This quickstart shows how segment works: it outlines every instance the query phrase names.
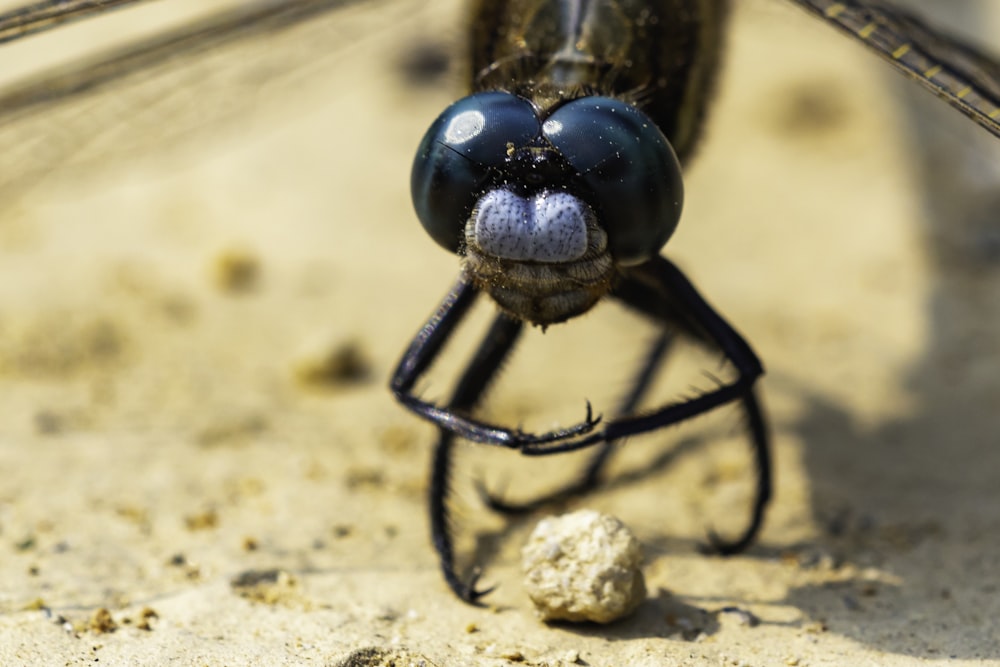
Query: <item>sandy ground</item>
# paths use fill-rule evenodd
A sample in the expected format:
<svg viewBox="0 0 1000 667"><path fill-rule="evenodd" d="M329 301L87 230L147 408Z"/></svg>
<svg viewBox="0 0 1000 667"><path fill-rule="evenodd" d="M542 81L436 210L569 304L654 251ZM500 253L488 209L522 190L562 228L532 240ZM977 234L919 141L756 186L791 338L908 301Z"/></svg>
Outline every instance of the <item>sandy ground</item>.
<svg viewBox="0 0 1000 667"><path fill-rule="evenodd" d="M385 385L400 352L449 286L459 265L425 238L410 209L407 185L412 151L428 123L462 89L458 80L419 85L401 76L399 64L419 40L454 46L459 36L455 3L373 2L278 37L176 63L106 93L0 126L0 665L405 665L839 665L1000 664L1000 381L1000 265L997 261L998 181L980 176L1000 163L989 136L951 115L918 131L908 110L935 106L846 40L782 2L740 2L726 77L702 152L689 177L686 217L667 251L753 343L769 369L762 387L775 434L777 492L759 545L726 561L697 552L708 526L736 528L744 518L751 484L735 409L624 446L610 487L571 505L610 512L629 524L646 545L649 597L634 616L609 626L547 626L537 621L519 582L518 550L538 516L510 523L488 514L471 491L476 478L521 499L563 480L582 460L536 461L465 446L456 476L456 511L465 563L475 549L495 590L484 609L460 604L443 585L429 541L424 498L432 430L396 405ZM580 418L585 398L609 411L654 331L610 303L569 326L530 335L484 408L491 419L541 429ZM5 77L39 59L158 24L185 2L121 15L52 38L3 49ZM443 397L491 311L485 304L420 391ZM668 398L705 383L718 361L684 349L657 391Z"/></svg>

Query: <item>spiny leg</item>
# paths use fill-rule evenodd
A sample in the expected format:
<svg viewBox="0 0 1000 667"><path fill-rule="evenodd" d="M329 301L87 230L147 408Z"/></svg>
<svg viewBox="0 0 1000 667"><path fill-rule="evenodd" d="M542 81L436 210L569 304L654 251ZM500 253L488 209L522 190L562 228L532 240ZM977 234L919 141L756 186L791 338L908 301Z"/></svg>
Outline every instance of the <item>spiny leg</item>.
<svg viewBox="0 0 1000 667"><path fill-rule="evenodd" d="M710 548L717 553L732 554L745 549L759 532L772 491L769 439L765 421L753 389L754 384L763 372L761 364L748 344L701 296L680 270L665 258L658 257L646 263L629 269L614 292L615 297L663 325L666 330L675 329L720 351L737 371L737 378L691 399L665 405L649 412L619 417L606 423L600 431L574 440L521 448L522 454L530 456L549 455L576 450L667 427L734 401L741 402L747 418L748 429L755 458L756 486L751 519L744 531L735 540L725 541L710 533Z"/></svg>
<svg viewBox="0 0 1000 667"><path fill-rule="evenodd" d="M720 351L736 369L745 387L739 398L746 420L746 426L754 458L755 490L750 519L743 531L733 540L725 540L709 529L707 550L722 555L733 555L746 549L755 539L763 523L764 515L772 494L770 440L764 416L754 389L755 380L764 370L750 347L738 332L707 303L680 270L664 257L636 268L632 278L624 281L616 295L627 305L680 332ZM609 430L616 430L615 426L608 424Z"/></svg>
<svg viewBox="0 0 1000 667"><path fill-rule="evenodd" d="M592 432L600 421L600 417L595 419L588 402L585 420L575 425L539 434L526 433L519 430L490 424L473 418L452 406L443 406L421 399L413 393L414 386L433 363L461 320L465 317L480 292L463 273L437 310L413 339L396 368L390 382L390 388L400 403L422 418L467 440L512 449L569 441Z"/></svg>
<svg viewBox="0 0 1000 667"><path fill-rule="evenodd" d="M473 568L472 576L464 582L455 571L454 553L451 518L447 503L455 432L439 426L439 438L434 451L429 492L429 505L432 540L439 556L440 565L446 582L461 599L473 603L493 589L477 590L476 585L479 575L477 568ZM448 404L450 410L465 412L472 410L482 396L513 347L523 328L522 323L501 314L495 318L491 327L463 373Z"/></svg>
<svg viewBox="0 0 1000 667"><path fill-rule="evenodd" d="M543 506L563 502L591 491L601 483L603 470L613 451L614 441L607 441L596 444L596 451L581 474L575 480L541 497L526 502L509 502L502 499L499 495L490 493L481 482L477 482L477 490L484 503L491 509L497 512L510 515L529 513ZM616 417L632 414L645 397L673 342L675 336L667 331L656 338L650 347L629 392L615 412Z"/></svg>
<svg viewBox="0 0 1000 667"><path fill-rule="evenodd" d="M709 529L707 551L721 555L732 555L742 552L753 542L762 526L766 509L772 494L772 485L769 441L766 423L755 392L751 390L742 400L755 458L756 486L750 521L740 536L732 540L725 540Z"/></svg>

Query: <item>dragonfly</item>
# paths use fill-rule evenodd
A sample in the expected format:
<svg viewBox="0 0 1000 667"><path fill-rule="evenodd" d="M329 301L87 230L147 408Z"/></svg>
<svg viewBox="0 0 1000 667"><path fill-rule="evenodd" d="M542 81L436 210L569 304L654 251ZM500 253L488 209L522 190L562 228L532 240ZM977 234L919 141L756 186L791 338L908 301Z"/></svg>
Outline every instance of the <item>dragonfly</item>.
<svg viewBox="0 0 1000 667"><path fill-rule="evenodd" d="M580 478L534 501L516 504L483 492L488 506L503 513L524 513L548 502L587 492L601 482L617 441L663 428L733 403L741 408L754 457L755 489L748 524L732 539L709 535L709 549L721 554L739 553L755 542L772 494L770 435L756 392L764 368L753 349L661 251L680 219L683 200L682 172L695 151L712 97L728 9L725 0L662 0L658 2L526 0L505 3L477 0L472 7L469 36L471 59L470 95L453 104L434 122L418 149L410 182L418 219L433 240L462 258L461 276L409 345L391 379L391 390L402 404L438 428L428 496L431 532L445 582L460 599L475 604L492 589L478 588L479 568L460 573L455 554L449 483L456 438L512 450L533 458L592 448L594 453ZM527 325L542 329L569 321L609 298L649 318L661 329L631 387L611 417L594 416L589 404L580 423L540 434L478 420L475 410ZM874 0L788 0L864 46L996 137L1000 137L1000 64L976 48L941 33L925 21L891 3ZM83 67L11 88L0 97L0 119L17 117L99 88L177 56L269 34L358 3L345 0L257 0L123 48ZM689 399L637 411L678 336L722 354L735 371L735 378ZM414 389L483 292L497 304L499 310L448 400L440 404L422 399ZM0 14L0 43L23 39L56 27L137 4L145 0L70 0L39 2Z"/></svg>

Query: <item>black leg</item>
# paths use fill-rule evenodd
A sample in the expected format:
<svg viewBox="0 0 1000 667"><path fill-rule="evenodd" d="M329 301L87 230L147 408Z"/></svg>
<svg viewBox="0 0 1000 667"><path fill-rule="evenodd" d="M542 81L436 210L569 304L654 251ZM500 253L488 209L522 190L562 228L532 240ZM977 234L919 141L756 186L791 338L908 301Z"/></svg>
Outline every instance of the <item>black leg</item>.
<svg viewBox="0 0 1000 667"><path fill-rule="evenodd" d="M594 433L599 421L591 418L589 403L585 423L539 435L490 425L468 417L513 346L524 325L504 315L498 316L458 383L451 401L444 408L417 398L411 392L418 379L425 373L475 300L478 290L462 276L411 344L393 375L390 388L404 405L439 427L440 437L434 454L430 495L432 536L446 581L459 597L472 603L487 592L475 590L478 574L474 572L470 581L463 582L455 571L453 545L447 499L454 437L521 450L527 456L549 455L600 445L581 479L556 495L579 493L596 484L615 440L667 427L736 400L742 403L756 458L757 488L750 524L736 540L723 541L710 532L711 549L722 554L736 553L750 544L759 530L772 491L767 429L752 386L764 370L750 347L734 329L708 305L682 273L666 259L658 258L627 271L613 296L661 324L665 331L651 349L645 366L622 405L619 416ZM737 371L737 378L697 397L641 414L635 412L668 350L671 331L675 330L720 350ZM498 509L519 509L496 501Z"/></svg>
<svg viewBox="0 0 1000 667"><path fill-rule="evenodd" d="M606 423L600 431L575 440L523 447L522 453L530 456L555 454L607 443L622 438L657 430L704 413L730 402L739 401L743 406L754 453L757 482L751 521L739 537L731 541L725 541L710 533L710 548L718 553L731 554L745 549L754 539L762 524L764 512L771 496L772 488L768 431L752 386L764 371L761 364L747 343L700 295L679 269L666 259L658 257L627 272L613 295L627 305L647 315L668 329L678 328L684 333L720 350L737 371L736 379L692 399L663 406L648 413L623 416Z"/></svg>
<svg viewBox="0 0 1000 667"><path fill-rule="evenodd" d="M390 382L390 387L397 399L414 413L461 438L477 442L514 449L574 439L592 432L601 419L594 419L588 402L585 421L574 426L537 435L489 424L458 413L451 407L443 407L416 397L412 392L415 383L429 368L445 343L473 303L479 291L462 275L441 305L413 340L397 367Z"/></svg>
<svg viewBox="0 0 1000 667"><path fill-rule="evenodd" d="M608 422L597 432L564 442L553 441L521 446L522 453L529 456L547 455L577 450L625 437L651 432L705 413L722 405L752 396L751 388L764 371L760 362L744 339L707 304L677 268L665 258L659 257L631 270L613 294L627 305L646 314L669 329L679 327L689 335L717 347L734 366L738 375L736 379L694 398L666 405L647 413L624 416ZM766 434L762 433L762 441L767 442Z"/></svg>
<svg viewBox="0 0 1000 667"><path fill-rule="evenodd" d="M509 502L489 492L481 482L477 482L477 489L482 500L492 510L505 514L522 514L532 512L542 506L566 501L574 497L588 493L601 483L604 468L614 450L614 441L606 441L596 445L597 450L581 473L574 481L544 496L525 502ZM647 392L671 347L674 337L672 333L664 332L654 341L646 355L629 392L615 412L616 416L629 415L636 411Z"/></svg>
<svg viewBox="0 0 1000 667"><path fill-rule="evenodd" d="M669 332L664 332L654 341L649 350L633 384L632 390L624 399L615 414L620 417L635 412L645 396L672 345L675 336ZM609 441L602 444L589 463L582 480L584 488L589 489L595 486L600 482L603 469L613 450L614 441Z"/></svg>
<svg viewBox="0 0 1000 667"><path fill-rule="evenodd" d="M465 582L459 577L455 570L452 530L447 501L451 468L451 456L455 434L444 427L440 427L439 439L434 452L429 493L429 504L432 539L439 556L440 563L446 582L461 599L473 603L493 589L477 590L476 585L479 575L478 569L474 567L472 576ZM460 379L449 404L449 409L464 412L472 410L484 392L516 342L523 327L522 323L501 314L496 317L490 329Z"/></svg>
<svg viewBox="0 0 1000 667"><path fill-rule="evenodd" d="M720 538L710 529L708 536L708 551L722 555L732 555L742 552L753 542L762 526L765 512L772 493L771 467L768 432L765 419L755 394L752 389L742 401L747 420L747 427L752 440L755 457L756 489L750 521L740 536L729 541Z"/></svg>

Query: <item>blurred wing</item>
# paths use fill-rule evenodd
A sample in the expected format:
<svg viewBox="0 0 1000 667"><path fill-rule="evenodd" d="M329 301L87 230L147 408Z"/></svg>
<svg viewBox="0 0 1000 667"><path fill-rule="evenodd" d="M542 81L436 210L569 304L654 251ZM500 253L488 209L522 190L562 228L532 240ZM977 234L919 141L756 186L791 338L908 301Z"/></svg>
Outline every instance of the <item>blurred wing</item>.
<svg viewBox="0 0 1000 667"><path fill-rule="evenodd" d="M392 27L415 9L414 3L380 2L378 12L367 11L363 21L345 8L366 3L361 0L256 0L197 20L175 29L38 74L0 91L0 154L5 155L0 172L0 201L4 207L13 204L19 195L52 173L93 168L113 155L150 155L184 140L232 130L230 119L249 117L280 101L287 85L347 54L371 33Z"/></svg>
<svg viewBox="0 0 1000 667"><path fill-rule="evenodd" d="M92 16L120 7L136 4L146 0L47 0L41 2L0 13L0 44L53 28L60 25Z"/></svg>
<svg viewBox="0 0 1000 667"><path fill-rule="evenodd" d="M0 92L0 123L10 116L19 115L35 106L42 106L98 89L105 85L159 66L169 61L172 65L234 43L269 37L335 9L356 3L360 0L259 0L243 6L218 13L167 33L74 64L69 68L51 72L23 86Z"/></svg>
<svg viewBox="0 0 1000 667"><path fill-rule="evenodd" d="M1000 138L1000 63L973 47L941 34L914 16L888 3L875 0L792 0L796 4L857 39L902 71L996 136Z"/></svg>

